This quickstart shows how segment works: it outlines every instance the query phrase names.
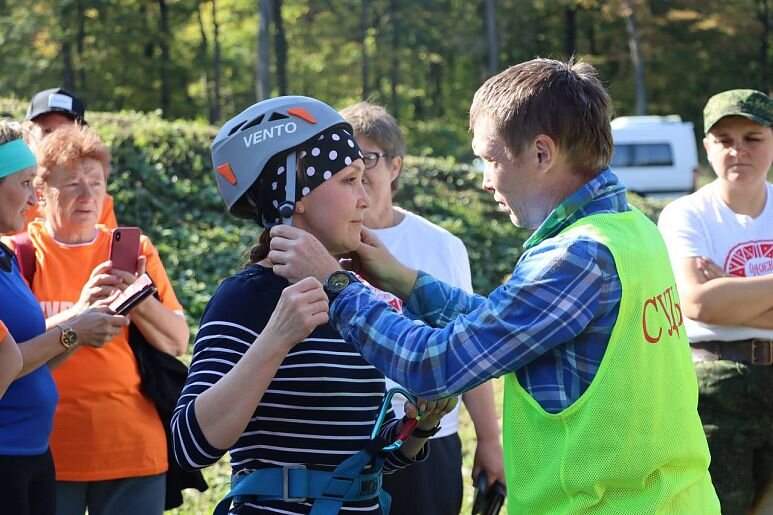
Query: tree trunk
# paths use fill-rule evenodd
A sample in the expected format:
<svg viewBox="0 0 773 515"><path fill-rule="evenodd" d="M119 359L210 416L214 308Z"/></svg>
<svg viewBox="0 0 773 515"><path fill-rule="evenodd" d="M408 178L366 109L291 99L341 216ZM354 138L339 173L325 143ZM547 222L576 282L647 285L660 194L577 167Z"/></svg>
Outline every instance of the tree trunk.
<svg viewBox="0 0 773 515"><path fill-rule="evenodd" d="M577 5L573 4L565 7L565 55L567 59L575 56L577 52L576 46L577 32L577 24L576 19L577 9Z"/></svg>
<svg viewBox="0 0 773 515"><path fill-rule="evenodd" d="M58 14L61 31L61 55L63 68L62 73L62 77L63 87L71 91L75 90L75 72L73 58L73 49L69 34L66 10L68 6L62 5L59 9Z"/></svg>
<svg viewBox="0 0 773 515"><path fill-rule="evenodd" d="M399 23L398 6L399 0L390 0L389 7L389 19L392 30L392 41L390 55L390 72L391 94L391 114L399 119L399 106L397 89L399 78Z"/></svg>
<svg viewBox="0 0 773 515"><path fill-rule="evenodd" d="M280 95L286 95L288 90L287 69L287 64L288 46L282 16L282 0L273 0L273 18L275 29L275 36L276 70L279 92Z"/></svg>
<svg viewBox="0 0 773 515"><path fill-rule="evenodd" d="M80 84L75 90L83 92L86 89L85 60L83 56L84 52L84 43L86 35L85 24L86 18L83 8L80 3L77 4L78 16L78 30L76 42L76 49L78 60L78 76Z"/></svg>
<svg viewBox="0 0 773 515"><path fill-rule="evenodd" d="M629 41L629 47L634 71L635 93L635 114L640 116L646 114L647 107L645 73L640 37L636 23L634 11L632 6L629 0L622 0L621 3L624 18L625 18L626 29Z"/></svg>
<svg viewBox="0 0 773 515"><path fill-rule="evenodd" d="M209 42L204 23L203 13L202 15L203 0L197 3L197 10L196 14L200 33L200 42L197 54L197 62L201 72L201 78L204 88L204 94L207 111L208 120L210 124L215 124L213 98L212 90L209 77L209 69L210 65L209 56Z"/></svg>
<svg viewBox="0 0 773 515"><path fill-rule="evenodd" d="M270 42L269 35L271 16L271 0L259 0L259 46L258 50L257 77L256 92L258 101L269 98L271 94L270 75Z"/></svg>
<svg viewBox="0 0 773 515"><path fill-rule="evenodd" d="M168 8L166 0L158 0L158 4L160 12L159 26L160 64L160 85L161 89L160 94L160 105L162 112L162 116L167 119L170 115L170 99L171 95L170 78L170 44L171 36L169 32Z"/></svg>
<svg viewBox="0 0 773 515"><path fill-rule="evenodd" d="M496 18L495 4L495 0L485 0L485 27L487 38L487 58L487 75L492 76L496 74L498 70L498 44Z"/></svg>
<svg viewBox="0 0 773 515"><path fill-rule="evenodd" d="M369 0L361 0L360 23L360 36L361 60L362 99L367 100L370 94L368 73L369 61L367 49L367 32L368 28Z"/></svg>
<svg viewBox="0 0 773 515"><path fill-rule="evenodd" d="M212 111L211 115L214 121L220 121L222 114L221 79L221 50L219 34L219 24L217 20L217 5L216 0L212 0L213 43L214 47L213 64L213 92Z"/></svg>
<svg viewBox="0 0 773 515"><path fill-rule="evenodd" d="M63 67L63 75L62 77L64 88L72 91L77 88L74 87L74 75L72 53L72 46L70 42L65 39L62 42L61 47L61 51Z"/></svg>
<svg viewBox="0 0 773 515"><path fill-rule="evenodd" d="M760 40L759 58L760 72L760 89L766 92L770 89L768 74L769 52L770 16L768 0L757 0L757 17L761 24L762 28L762 32Z"/></svg>
<svg viewBox="0 0 773 515"><path fill-rule="evenodd" d="M590 55L598 55L598 48L596 34L596 23L597 17L596 12L593 12L589 22L586 27L585 34L588 41Z"/></svg>
<svg viewBox="0 0 773 515"><path fill-rule="evenodd" d="M429 70L430 84L433 90L432 99L433 115L436 117L442 117L444 113L443 96L443 70L444 68L442 64L438 62L432 62L429 66Z"/></svg>

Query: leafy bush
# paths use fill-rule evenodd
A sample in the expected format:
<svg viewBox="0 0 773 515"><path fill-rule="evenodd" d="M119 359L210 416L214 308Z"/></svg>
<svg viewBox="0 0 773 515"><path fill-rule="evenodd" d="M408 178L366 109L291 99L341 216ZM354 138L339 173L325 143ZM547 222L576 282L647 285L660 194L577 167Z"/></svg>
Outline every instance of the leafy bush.
<svg viewBox="0 0 773 515"><path fill-rule="evenodd" d="M248 249L262 230L255 224L234 219L228 215L218 194L211 166L209 148L216 131L214 127L182 120L171 122L163 120L155 114L122 113L87 113L89 122L111 148L113 167L108 190L115 198L117 218L122 225L138 225L150 237L158 248L180 300L185 307L192 327L196 324L208 299L221 280L237 270L246 259ZM490 194L480 188L481 176L471 166L448 159L425 157L407 157L401 180L401 189L396 198L396 203L427 218L460 237L467 246L471 263L473 284L477 293L486 294L502 283L511 272L522 252L522 245L530 232L512 226L507 216L499 211ZM632 195L630 201L654 220L662 208L660 204ZM25 104L15 99L0 99L0 111L22 118Z"/></svg>
<svg viewBox="0 0 773 515"><path fill-rule="evenodd" d="M467 128L467 119L458 119L453 121L438 119L424 121L420 120L411 121L402 125L407 145L407 152L412 155L427 157L453 157L459 161L470 160L474 157L471 148L471 137Z"/></svg>
<svg viewBox="0 0 773 515"><path fill-rule="evenodd" d="M452 159L412 158L408 157L401 178L401 188L395 199L396 204L423 216L460 237L467 247L471 265L473 286L478 293L486 294L502 283L511 272L522 251L522 245L529 233L512 225L507 215L501 212L491 198L491 194L480 189L481 175L469 165L456 163Z"/></svg>

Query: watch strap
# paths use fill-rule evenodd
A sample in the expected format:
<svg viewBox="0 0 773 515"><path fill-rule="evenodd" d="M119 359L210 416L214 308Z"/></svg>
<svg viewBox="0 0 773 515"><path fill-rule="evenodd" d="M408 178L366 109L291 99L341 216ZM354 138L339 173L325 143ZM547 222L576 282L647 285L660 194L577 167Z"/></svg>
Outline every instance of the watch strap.
<svg viewBox="0 0 773 515"><path fill-rule="evenodd" d="M323 285L323 289L327 295L330 303L347 287L354 282L360 282L356 275L353 272L344 270L337 270L329 275L326 279Z"/></svg>
<svg viewBox="0 0 773 515"><path fill-rule="evenodd" d="M440 421L432 428L427 430L416 427L411 434L413 436L419 438L430 438L434 436L439 432L441 428ZM403 422L407 421L407 417L403 417Z"/></svg>

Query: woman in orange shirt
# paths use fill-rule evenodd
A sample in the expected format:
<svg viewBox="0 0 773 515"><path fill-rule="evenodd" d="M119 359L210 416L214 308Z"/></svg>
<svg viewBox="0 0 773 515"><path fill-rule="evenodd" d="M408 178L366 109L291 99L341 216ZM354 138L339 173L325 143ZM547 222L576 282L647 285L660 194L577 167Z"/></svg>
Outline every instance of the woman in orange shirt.
<svg viewBox="0 0 773 515"><path fill-rule="evenodd" d="M157 252L148 237L141 237L137 274L114 269L109 259L111 230L97 225L106 192L105 184L110 158L109 151L99 137L85 127L72 126L59 129L42 141L35 149L38 161L38 172L35 180L45 221L35 221L28 226L28 233L36 252L36 271L31 286L44 311L48 326L65 321L92 304L111 298L134 282L139 275L146 271L158 289L158 297L149 297L135 306L128 317L149 344L170 355L180 355L187 349L189 333L182 311ZM57 477L57 514L81 514L88 510L91 515L128 513L159 514L163 512L167 456L165 433L154 405L140 390L140 378L136 361L129 345L128 327L102 349L80 348L53 373L60 394L51 441Z"/></svg>

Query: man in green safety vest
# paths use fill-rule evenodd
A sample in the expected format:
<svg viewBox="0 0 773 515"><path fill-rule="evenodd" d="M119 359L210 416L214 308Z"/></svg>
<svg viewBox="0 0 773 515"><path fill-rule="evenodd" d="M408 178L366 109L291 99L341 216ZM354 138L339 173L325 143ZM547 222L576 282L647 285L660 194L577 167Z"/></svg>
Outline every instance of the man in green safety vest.
<svg viewBox="0 0 773 515"><path fill-rule="evenodd" d="M483 185L515 225L534 230L510 278L486 297L468 294L397 262L371 233L364 231L354 264L369 282L400 297L406 303L400 316L335 260L309 234L288 226L273 227L270 257L276 273L294 281L311 275L323 282L330 299L330 319L344 338L357 346L364 357L387 376L422 397L438 398L462 393L494 377L506 376L503 429L509 514L624 513L719 514L719 505L708 471L710 456L697 411L697 384L669 257L656 226L626 202L625 189L608 167L613 147L610 128L611 100L590 64L536 59L512 67L487 80L474 96L470 114L474 150L484 163Z"/></svg>

